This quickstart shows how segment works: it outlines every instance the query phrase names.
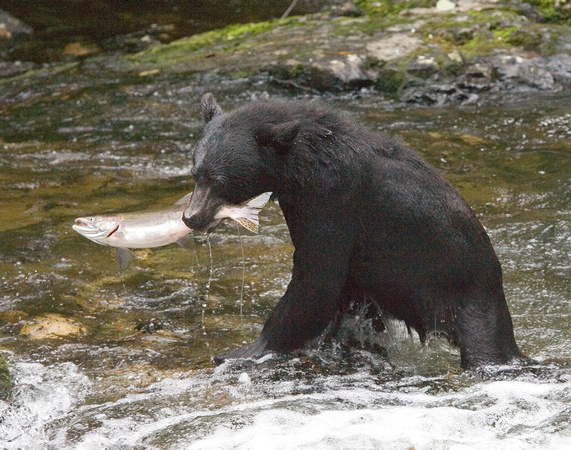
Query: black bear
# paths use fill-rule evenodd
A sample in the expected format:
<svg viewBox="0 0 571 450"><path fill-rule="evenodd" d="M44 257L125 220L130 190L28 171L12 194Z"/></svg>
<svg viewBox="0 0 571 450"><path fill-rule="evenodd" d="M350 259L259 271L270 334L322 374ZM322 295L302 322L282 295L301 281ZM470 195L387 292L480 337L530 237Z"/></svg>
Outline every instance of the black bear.
<svg viewBox="0 0 571 450"><path fill-rule="evenodd" d="M285 353L302 347L321 335L327 327L354 304L371 302L386 315L403 321L424 339L430 331L441 333L461 349L461 367L468 368L491 364L507 364L525 360L515 342L511 317L504 297L501 268L486 232L469 206L460 195L432 166L396 140L373 132L325 106L302 101L270 101L253 103L225 114L210 93L202 98L202 116L206 123L204 134L194 150L192 174L195 182L194 193L182 219L193 230L207 230L217 224L214 217L222 204L239 204L266 191L273 191L282 209L295 248L292 278L284 295L271 313L259 337L251 344L215 358L218 363L231 358L257 357L269 352Z"/></svg>

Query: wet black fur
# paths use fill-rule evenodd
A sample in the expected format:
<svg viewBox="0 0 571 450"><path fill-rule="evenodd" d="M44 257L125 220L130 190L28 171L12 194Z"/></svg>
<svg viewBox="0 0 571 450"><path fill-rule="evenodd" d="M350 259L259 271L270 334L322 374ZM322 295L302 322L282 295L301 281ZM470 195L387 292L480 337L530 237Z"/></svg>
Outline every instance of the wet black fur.
<svg viewBox="0 0 571 450"><path fill-rule="evenodd" d="M396 140L373 132L329 108L306 102L269 101L251 104L224 114L212 96L203 98L203 117L208 120L203 137L195 150L193 175L196 183L195 192L183 219L193 229L206 229L220 206L225 203L240 203L266 191L274 192L283 211L295 248L292 278L286 292L269 317L260 336L250 345L217 358L257 357L269 351L286 352L300 348L318 336L354 303L372 300L387 315L404 321L424 338L429 332L439 332L460 348L462 367L509 363L523 359L514 339L512 321L503 293L501 267L486 233L471 208L440 174L417 155Z"/></svg>

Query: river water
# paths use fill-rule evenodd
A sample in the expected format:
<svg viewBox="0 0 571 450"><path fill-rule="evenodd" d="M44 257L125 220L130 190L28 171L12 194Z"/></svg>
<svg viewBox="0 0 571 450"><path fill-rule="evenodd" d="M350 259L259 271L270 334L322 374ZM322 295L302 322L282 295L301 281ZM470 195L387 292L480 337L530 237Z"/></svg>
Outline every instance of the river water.
<svg viewBox="0 0 571 450"><path fill-rule="evenodd" d="M124 274L117 270L113 250L88 241L70 229L76 216L167 207L191 190L189 154L201 133L199 98L207 87L215 91L223 107L230 109L249 100L284 94L254 79L203 86L180 78L104 77L65 73L3 83L0 98L0 348L9 365L14 384L11 397L0 401L0 443L2 448L47 449L357 449L498 449L571 448L571 398L570 195L571 115L569 95L523 98L502 103L429 109L406 108L379 99L374 93L323 99L372 127L400 137L441 170L474 208L489 233L504 268L505 288L520 347L538 363L529 370L461 371L458 351L436 338L423 346L398 323L391 323L384 335L372 339L365 323L348 323L343 331L356 345L349 347L341 342L325 343L319 349L284 359L274 357L213 367L211 357L253 339L289 281L293 248L278 204L263 209L259 236L238 229L233 222L224 223L208 237L196 234L194 252L172 246L136 252L136 260ZM372 349L381 342L385 355Z"/></svg>

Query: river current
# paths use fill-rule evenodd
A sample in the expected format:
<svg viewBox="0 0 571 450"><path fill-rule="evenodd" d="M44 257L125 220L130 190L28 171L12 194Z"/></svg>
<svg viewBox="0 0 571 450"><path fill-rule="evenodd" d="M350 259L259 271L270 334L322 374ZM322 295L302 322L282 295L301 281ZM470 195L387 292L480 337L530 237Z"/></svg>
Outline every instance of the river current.
<svg viewBox="0 0 571 450"><path fill-rule="evenodd" d="M10 397L0 401L0 447L11 449L360 449L571 449L571 299L569 289L571 266L570 184L571 118L568 95L524 98L491 104L425 109L406 107L381 100L373 93L322 99L375 129L398 136L439 169L472 206L488 231L503 267L505 288L519 346L538 363L528 370L505 368L473 372L460 370L458 351L436 338L423 345L398 322L390 322L384 335L371 337L366 323L347 323L344 331L355 345L333 342L286 359L275 356L214 367L211 357L253 339L289 281L293 248L278 204L272 202L261 212L259 236L241 230L228 220L207 237L196 234L194 252L173 246L137 251L135 263L123 274L116 268L113 250L88 241L70 229L76 216L167 207L192 189L189 155L201 132L199 98L205 87L188 85L182 80L144 80L67 83L57 76L40 85L26 82L5 85L0 120L0 349L9 366L14 385ZM223 86L212 86L224 108L282 93L248 80L236 80Z"/></svg>

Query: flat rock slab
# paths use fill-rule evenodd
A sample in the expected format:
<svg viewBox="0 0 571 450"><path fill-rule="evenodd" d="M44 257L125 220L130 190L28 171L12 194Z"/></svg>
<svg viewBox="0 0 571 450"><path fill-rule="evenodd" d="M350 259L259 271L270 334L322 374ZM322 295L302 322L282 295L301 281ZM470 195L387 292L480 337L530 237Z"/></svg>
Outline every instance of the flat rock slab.
<svg viewBox="0 0 571 450"><path fill-rule="evenodd" d="M409 33L395 33L381 39L371 42L366 45L367 54L381 61L392 61L406 56L418 48L423 44L421 39Z"/></svg>

